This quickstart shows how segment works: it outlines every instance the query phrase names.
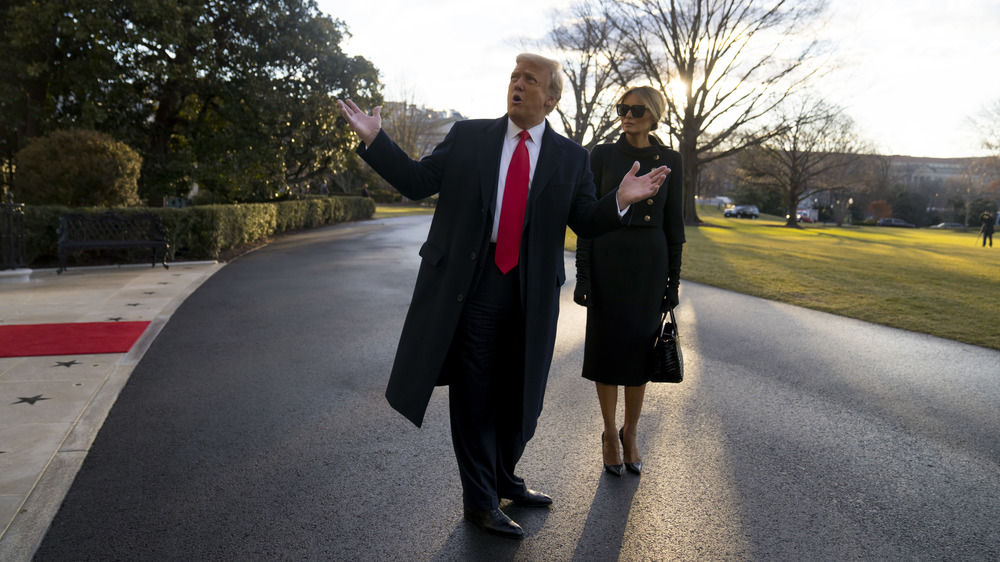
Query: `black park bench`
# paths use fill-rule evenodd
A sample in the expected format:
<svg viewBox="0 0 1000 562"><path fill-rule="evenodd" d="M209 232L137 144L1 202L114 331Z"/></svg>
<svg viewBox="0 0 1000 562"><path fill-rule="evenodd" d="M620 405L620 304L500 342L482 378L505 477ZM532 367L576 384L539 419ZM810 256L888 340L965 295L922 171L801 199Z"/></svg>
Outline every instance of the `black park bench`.
<svg viewBox="0 0 1000 562"><path fill-rule="evenodd" d="M158 255L164 268L169 267L165 262L168 245L165 235L166 231L159 216L151 213L140 213L123 215L107 212L100 215L74 214L67 214L60 216L58 232L58 256L60 261L59 274L66 270L66 258L71 252L83 250L150 248L152 252L152 266L155 267Z"/></svg>

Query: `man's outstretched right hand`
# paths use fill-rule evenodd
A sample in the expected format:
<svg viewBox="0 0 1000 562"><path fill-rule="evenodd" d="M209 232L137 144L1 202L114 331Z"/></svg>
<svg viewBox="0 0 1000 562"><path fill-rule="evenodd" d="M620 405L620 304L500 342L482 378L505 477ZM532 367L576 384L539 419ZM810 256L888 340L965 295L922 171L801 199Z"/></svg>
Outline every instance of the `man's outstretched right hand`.
<svg viewBox="0 0 1000 562"><path fill-rule="evenodd" d="M381 121L380 112L381 106L376 106L373 110L372 115L369 115L358 107L352 100L348 99L346 101L337 99L337 102L342 114L347 121L351 129L359 136L361 140L367 147L373 142L381 129Z"/></svg>

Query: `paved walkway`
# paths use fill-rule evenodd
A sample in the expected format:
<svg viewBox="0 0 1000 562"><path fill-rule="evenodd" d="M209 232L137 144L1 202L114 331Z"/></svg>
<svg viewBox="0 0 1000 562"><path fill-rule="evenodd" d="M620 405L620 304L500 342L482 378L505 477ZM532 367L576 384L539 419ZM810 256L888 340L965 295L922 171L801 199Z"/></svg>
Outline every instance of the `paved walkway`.
<svg viewBox="0 0 1000 562"><path fill-rule="evenodd" d="M600 417L592 385L580 378L586 311L571 302L571 284L563 288L557 342L539 429L518 468L531 486L554 496L553 509L503 508L527 530L524 542L488 536L461 519L461 492L448 433L447 389L435 391L423 428L417 429L387 406L383 394L401 324L406 313L430 217L408 217L325 228L283 238L226 266L196 265L173 265L169 271L139 269L134 277L86 281L102 270L78 271L81 295L62 302L98 304L96 319L82 309L64 321L104 319L128 305L157 297L160 281L188 287L144 313L157 324L129 355L49 359L36 366L48 387L0 386L0 410L35 416L73 407L37 481L10 495L16 515L0 542L0 560L168 560L757 560L996 560L1000 554L996 520L1000 476L999 353L689 283L683 284L678 318L683 328L686 374L681 385L653 385L646 393L640 436L644 474L616 478L603 471L600 460ZM7 322L6 304L34 298L25 310L41 311L72 278L39 275L32 290L0 288L0 321ZM0 474L6 474L15 450L0 436ZM24 370L3 363L2 384ZM53 398L30 405L18 399L39 395ZM72 403L69 387L86 393Z"/></svg>
<svg viewBox="0 0 1000 562"><path fill-rule="evenodd" d="M148 321L152 322L129 353L91 355L0 358L0 560L29 560L57 511L101 425L139 359L182 301L222 266L216 262L172 263L169 269L145 265L71 269L58 276L54 269L35 270L27 282L0 283L0 325L118 321Z"/></svg>

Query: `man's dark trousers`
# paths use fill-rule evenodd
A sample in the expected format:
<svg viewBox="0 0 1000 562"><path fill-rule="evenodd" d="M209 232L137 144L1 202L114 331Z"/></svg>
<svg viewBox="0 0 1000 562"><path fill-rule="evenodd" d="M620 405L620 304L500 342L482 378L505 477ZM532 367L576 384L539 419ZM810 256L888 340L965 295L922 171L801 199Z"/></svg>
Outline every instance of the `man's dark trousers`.
<svg viewBox="0 0 1000 562"><path fill-rule="evenodd" d="M491 510L498 507L499 497L518 497L527 489L523 480L514 475L514 468L524 449L521 437L524 358L524 316L521 303L518 266L503 275L494 262L495 245L491 245L477 283L464 308L452 348L458 369L450 384L449 401L452 437L464 493L465 508L476 510Z"/></svg>

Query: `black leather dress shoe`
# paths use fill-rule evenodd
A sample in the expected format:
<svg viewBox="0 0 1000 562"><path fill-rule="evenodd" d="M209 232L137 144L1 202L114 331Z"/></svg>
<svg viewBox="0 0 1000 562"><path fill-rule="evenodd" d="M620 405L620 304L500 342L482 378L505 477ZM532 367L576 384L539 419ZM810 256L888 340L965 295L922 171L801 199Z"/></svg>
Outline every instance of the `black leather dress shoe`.
<svg viewBox="0 0 1000 562"><path fill-rule="evenodd" d="M482 529L492 534L508 538L514 538L518 539L523 538L524 533L522 528L503 513L500 509L486 510L472 510L465 507L464 514L465 518Z"/></svg>
<svg viewBox="0 0 1000 562"><path fill-rule="evenodd" d="M518 496L505 498L503 498L512 500L515 505L522 507L546 507L553 504L551 497L543 493L530 489L526 489L524 493Z"/></svg>

